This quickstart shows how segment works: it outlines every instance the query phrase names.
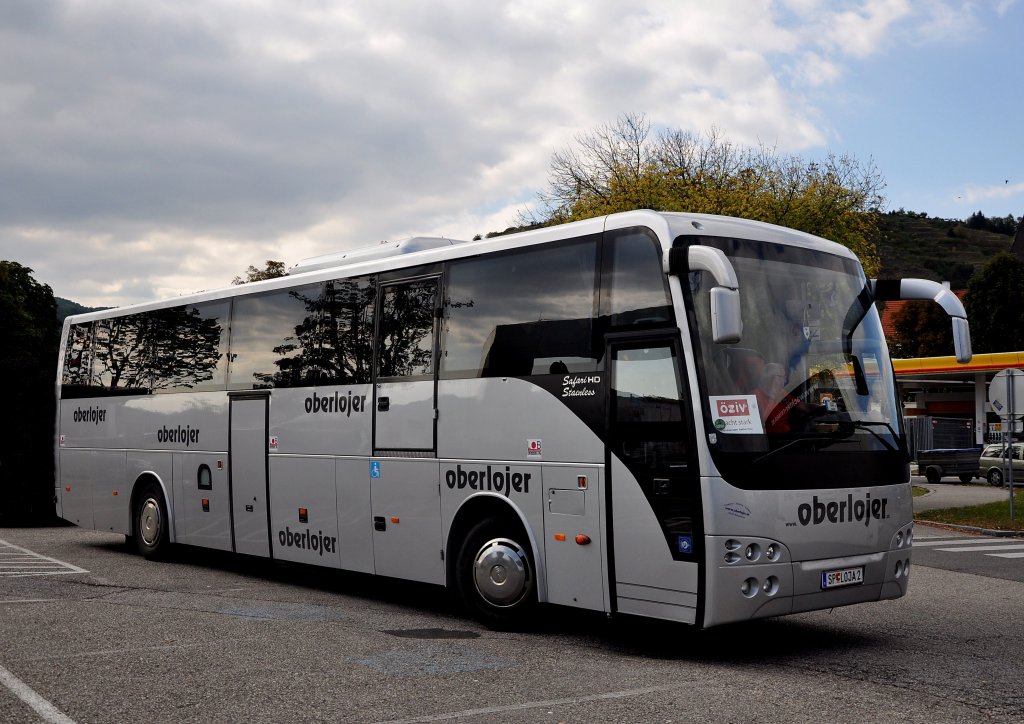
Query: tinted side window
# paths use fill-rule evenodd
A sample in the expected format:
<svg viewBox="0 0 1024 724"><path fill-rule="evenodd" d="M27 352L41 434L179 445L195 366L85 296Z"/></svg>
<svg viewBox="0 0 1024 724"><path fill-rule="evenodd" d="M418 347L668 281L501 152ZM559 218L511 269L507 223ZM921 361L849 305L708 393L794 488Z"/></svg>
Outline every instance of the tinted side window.
<svg viewBox="0 0 1024 724"><path fill-rule="evenodd" d="M230 302L216 301L157 310L149 313L152 329L155 336L153 366L153 392L167 392L221 390L225 387L227 366L226 355Z"/></svg>
<svg viewBox="0 0 1024 724"><path fill-rule="evenodd" d="M373 278L355 278L330 281L325 284L322 325L321 384L358 384L371 382L373 325L376 291L376 285Z"/></svg>
<svg viewBox="0 0 1024 724"><path fill-rule="evenodd" d="M438 280L434 278L386 286L382 288L379 328L380 347L378 361L378 378L404 378L429 376L433 374L434 364L434 325Z"/></svg>
<svg viewBox="0 0 1024 724"><path fill-rule="evenodd" d="M62 373L62 380L61 397L66 398L82 397L90 395L92 352L92 323L72 325L69 329Z"/></svg>
<svg viewBox="0 0 1024 724"><path fill-rule="evenodd" d="M109 394L148 393L151 386L149 376L153 368L148 362L152 355L152 333L146 314L137 314L100 320L94 323L94 337L93 382Z"/></svg>
<svg viewBox="0 0 1024 724"><path fill-rule="evenodd" d="M450 266L444 310L444 350L441 367L443 377L455 378L596 371L602 352L602 346L594 340L594 327L597 244L595 236L580 241L513 251L499 255L453 262Z"/></svg>
<svg viewBox="0 0 1024 724"><path fill-rule="evenodd" d="M640 325L662 326L674 320L666 276L663 271L660 247L652 233L644 229L630 229L606 233L604 244L601 301L601 316L612 327Z"/></svg>
<svg viewBox="0 0 1024 724"><path fill-rule="evenodd" d="M62 379L62 396L149 394L156 392L223 389L225 380L225 357L228 302L215 302L196 305L188 305L99 320L94 323L74 326L70 329Z"/></svg>
<svg viewBox="0 0 1024 724"><path fill-rule="evenodd" d="M239 297L235 299L232 319L230 381L230 389L252 389L314 385L317 379L318 332L323 285L315 284L301 287Z"/></svg>

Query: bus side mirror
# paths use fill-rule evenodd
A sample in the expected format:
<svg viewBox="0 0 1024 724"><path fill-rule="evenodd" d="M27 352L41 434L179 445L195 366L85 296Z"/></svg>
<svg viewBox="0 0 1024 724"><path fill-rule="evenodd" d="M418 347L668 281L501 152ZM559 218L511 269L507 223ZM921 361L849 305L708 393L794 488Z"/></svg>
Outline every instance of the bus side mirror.
<svg viewBox="0 0 1024 724"><path fill-rule="evenodd" d="M952 327L955 355L958 363L965 364L970 362L972 358L972 353L969 326L967 319L958 317L952 317Z"/></svg>
<svg viewBox="0 0 1024 724"><path fill-rule="evenodd" d="M969 327L966 311L960 299L949 289L937 282L921 279L905 279L901 280L871 280L870 285L874 301L901 300L930 300L940 305L951 318L955 357L958 363L965 364L971 361L972 355Z"/></svg>
<svg viewBox="0 0 1024 724"><path fill-rule="evenodd" d="M719 286L710 290L712 335L714 343L735 343L740 341L742 330L742 320L739 290Z"/></svg>
<svg viewBox="0 0 1024 724"><path fill-rule="evenodd" d="M738 281L732 264L721 250L706 246L694 245L686 248L670 248L665 257L665 271L672 275L683 276L691 271L708 271L713 277L717 285L710 290L712 339L717 344L732 344L740 341L743 327Z"/></svg>

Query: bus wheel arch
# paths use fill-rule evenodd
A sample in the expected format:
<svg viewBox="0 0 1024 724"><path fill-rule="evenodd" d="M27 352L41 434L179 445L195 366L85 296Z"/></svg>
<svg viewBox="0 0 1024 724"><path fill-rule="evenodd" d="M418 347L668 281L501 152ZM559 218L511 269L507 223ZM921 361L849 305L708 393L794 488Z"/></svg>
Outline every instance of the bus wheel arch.
<svg viewBox="0 0 1024 724"><path fill-rule="evenodd" d="M541 578L536 547L520 512L498 496L482 495L469 499L461 506L454 519L448 535L447 548L453 555L447 556L447 582L449 589L456 593L464 606L481 621L494 629L508 629L522 623L539 599Z"/></svg>
<svg viewBox="0 0 1024 724"><path fill-rule="evenodd" d="M163 487L156 476L148 473L139 476L134 486L131 501L131 537L139 553L149 559L157 559L165 555L170 545L170 535L171 523L169 515L169 508Z"/></svg>

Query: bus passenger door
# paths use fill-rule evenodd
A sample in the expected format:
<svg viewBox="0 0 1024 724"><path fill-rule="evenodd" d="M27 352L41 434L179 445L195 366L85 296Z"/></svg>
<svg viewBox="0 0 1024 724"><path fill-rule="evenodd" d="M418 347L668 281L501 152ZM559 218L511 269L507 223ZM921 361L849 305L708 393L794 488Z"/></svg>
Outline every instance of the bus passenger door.
<svg viewBox="0 0 1024 724"><path fill-rule="evenodd" d="M439 289L439 278L434 276L381 285L378 318L374 393L374 455L369 464L373 534L374 567L377 574L433 583L444 583L441 537L439 467L436 457L436 384Z"/></svg>
<svg viewBox="0 0 1024 724"><path fill-rule="evenodd" d="M663 335L628 336L609 342L610 388L608 443L611 513L611 554L617 611L695 623L698 585L698 561L703 548L702 508L689 407L684 401L685 378L677 334Z"/></svg>
<svg viewBox="0 0 1024 724"><path fill-rule="evenodd" d="M269 393L247 391L243 393L230 393L230 447L229 454L231 509L234 550L240 553L266 557L270 556L269 535L269 497L267 468L268 438L268 413Z"/></svg>

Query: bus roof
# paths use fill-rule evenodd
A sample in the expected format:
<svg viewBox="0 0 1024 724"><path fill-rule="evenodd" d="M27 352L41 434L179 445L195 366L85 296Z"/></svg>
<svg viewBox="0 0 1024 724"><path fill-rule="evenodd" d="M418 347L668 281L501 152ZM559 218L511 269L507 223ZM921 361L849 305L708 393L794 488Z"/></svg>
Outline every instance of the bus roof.
<svg viewBox="0 0 1024 724"><path fill-rule="evenodd" d="M837 243L799 231L763 222L715 215L637 210L473 241L461 241L444 238L417 237L404 241L383 243L315 257L299 262L283 277L197 292L176 297L101 310L68 317L65 324L75 323L286 288L305 283L315 283L336 278L389 271L412 265L427 265L451 259L494 252L611 230L641 226L652 229L666 248L679 236L710 236L747 239L807 248L852 259L857 258L850 250Z"/></svg>

